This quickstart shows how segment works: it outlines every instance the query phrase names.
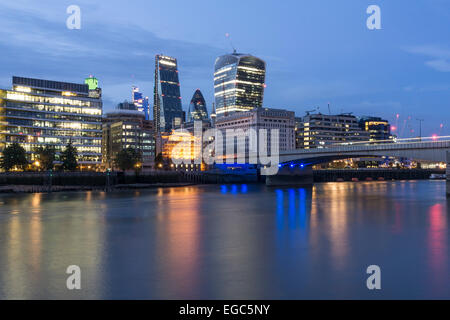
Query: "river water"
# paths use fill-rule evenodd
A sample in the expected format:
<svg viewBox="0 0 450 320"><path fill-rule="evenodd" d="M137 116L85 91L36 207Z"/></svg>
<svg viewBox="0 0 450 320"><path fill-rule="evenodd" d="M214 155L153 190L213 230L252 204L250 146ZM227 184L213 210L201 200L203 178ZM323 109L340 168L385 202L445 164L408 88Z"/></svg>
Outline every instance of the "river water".
<svg viewBox="0 0 450 320"><path fill-rule="evenodd" d="M106 193L98 192L4 195L0 196L0 299L6 299L264 299L363 299L418 298L433 299L450 298L450 248L449 225L450 202L445 198L445 181L399 181L390 182L325 183L309 188L271 188L261 185L209 185L162 189ZM81 270L81 290L68 290L66 285L68 265L78 265ZM381 290L368 290L366 284L368 265L378 265L381 270Z"/></svg>

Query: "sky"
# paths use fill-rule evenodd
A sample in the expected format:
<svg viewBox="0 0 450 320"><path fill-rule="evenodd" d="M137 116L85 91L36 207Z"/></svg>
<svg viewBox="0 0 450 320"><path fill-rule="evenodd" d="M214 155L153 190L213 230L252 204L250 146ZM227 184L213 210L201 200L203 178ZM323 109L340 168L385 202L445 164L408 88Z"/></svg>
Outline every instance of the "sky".
<svg viewBox="0 0 450 320"><path fill-rule="evenodd" d="M308 109L328 113L328 102L332 113L351 112L358 116L368 115L383 117L397 127L396 134L401 138L417 136L419 131L419 119L423 119L422 136L450 135L450 0L370 0L225 0L174 0L166 1L144 0L41 0L0 0L0 88L10 88L12 75L80 83L91 74L97 77L103 90L104 111L112 110L120 102L131 99L131 86L136 85L153 101L154 60L157 53L177 57L183 107L186 111L196 88L202 90L210 112L214 96L213 79L215 57L232 52L234 46L239 52L252 54L266 61L267 67L264 106L294 110L297 116L303 116ZM381 30L369 30L365 23L370 16L366 11L369 5L379 5L381 13ZM66 11L70 5L78 5L81 10L81 29L68 29L65 24L69 15Z"/></svg>

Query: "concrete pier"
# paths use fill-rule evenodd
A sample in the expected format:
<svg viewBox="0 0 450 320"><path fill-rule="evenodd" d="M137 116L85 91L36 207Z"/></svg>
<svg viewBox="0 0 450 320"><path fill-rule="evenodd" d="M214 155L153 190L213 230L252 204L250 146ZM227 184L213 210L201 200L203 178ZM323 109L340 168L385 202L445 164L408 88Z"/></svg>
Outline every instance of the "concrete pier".
<svg viewBox="0 0 450 320"><path fill-rule="evenodd" d="M279 169L278 173L275 175L266 176L266 185L271 186L298 186L313 185L313 172L312 167L306 167L302 168L297 165L292 168L288 165L286 165Z"/></svg>
<svg viewBox="0 0 450 320"><path fill-rule="evenodd" d="M447 151L446 162L447 163L446 170L446 194L450 199L450 151Z"/></svg>

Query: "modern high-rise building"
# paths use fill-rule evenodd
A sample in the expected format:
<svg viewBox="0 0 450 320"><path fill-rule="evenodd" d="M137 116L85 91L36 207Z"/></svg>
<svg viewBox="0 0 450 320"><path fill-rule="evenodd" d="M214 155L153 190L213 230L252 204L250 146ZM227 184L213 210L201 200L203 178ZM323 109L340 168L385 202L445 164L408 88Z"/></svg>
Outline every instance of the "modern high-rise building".
<svg viewBox="0 0 450 320"><path fill-rule="evenodd" d="M370 137L370 141L383 141L388 142L392 141L393 137L391 134L391 128L389 122L379 117L374 117L366 116L360 118L359 123L360 128L364 130L369 133Z"/></svg>
<svg viewBox="0 0 450 320"><path fill-rule="evenodd" d="M181 101L180 87L177 64L177 59L163 55L156 55L155 64L154 100L153 113L153 117L155 124L155 129L157 133L164 132L169 132L173 128L180 125L183 121L183 113Z"/></svg>
<svg viewBox="0 0 450 320"><path fill-rule="evenodd" d="M139 90L139 88L135 86L133 86L132 89L132 101L135 105L137 110L140 111L144 111L143 106L143 99L144 101L143 95Z"/></svg>
<svg viewBox="0 0 450 320"><path fill-rule="evenodd" d="M145 120L144 113L136 110L122 110L118 109L115 111L107 113L103 120L102 153L103 156L102 161L106 168L115 168L114 161L118 153L123 149L131 147L142 153L142 168L149 168L154 165L155 153L155 140L153 126L153 121Z"/></svg>
<svg viewBox="0 0 450 320"><path fill-rule="evenodd" d="M139 88L135 86L132 86L132 103L136 106L136 110L143 112L146 120L149 120L149 111L149 99L148 97L144 97L142 92L140 92Z"/></svg>
<svg viewBox="0 0 450 320"><path fill-rule="evenodd" d="M143 106L145 118L145 120L150 120L150 107L149 98L147 95L143 100Z"/></svg>
<svg viewBox="0 0 450 320"><path fill-rule="evenodd" d="M189 122L199 120L207 120L208 118L208 114L205 100L200 90L198 89L197 89L194 94L191 100L189 107L188 113L188 117L187 121Z"/></svg>
<svg viewBox="0 0 450 320"><path fill-rule="evenodd" d="M221 56L216 59L215 66L214 80L216 112L217 117L225 116L233 112L248 111L254 108L262 107L265 84L266 63L262 60L251 55L245 54L241 54L234 52L234 53Z"/></svg>
<svg viewBox="0 0 450 320"><path fill-rule="evenodd" d="M12 143L17 142L26 150L29 161L34 161L37 157L36 148L43 146L54 146L58 155L65 147L71 141L78 151L78 161L82 168L93 168L101 164L102 111L101 90L98 86L98 80L92 76L86 79L84 84L62 82L19 77L14 76L12 80L12 90L0 90L0 151Z"/></svg>
<svg viewBox="0 0 450 320"><path fill-rule="evenodd" d="M301 149L320 148L324 148L334 144L360 142L369 140L369 133L359 127L358 119L354 116L350 114L326 115L320 113L316 114L308 114L302 118L301 122L297 121L297 148Z"/></svg>

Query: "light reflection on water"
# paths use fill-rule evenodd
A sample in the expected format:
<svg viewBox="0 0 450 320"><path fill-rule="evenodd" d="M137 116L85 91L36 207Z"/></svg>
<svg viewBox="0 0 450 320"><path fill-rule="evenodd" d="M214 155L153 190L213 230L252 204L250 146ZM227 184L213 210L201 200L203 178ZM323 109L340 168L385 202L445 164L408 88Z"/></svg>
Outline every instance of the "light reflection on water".
<svg viewBox="0 0 450 320"><path fill-rule="evenodd" d="M399 182L326 183L307 188L270 188L260 185L216 185L106 193L102 192L4 195L0 197L0 298L48 298L52 299L107 298L191 299L206 298L218 299L349 298L450 298L448 217L449 204L445 197L445 183L425 181ZM66 269L71 264L80 265L82 272L82 291L68 291L65 287ZM372 264L380 265L382 272L382 291L376 292L367 290L365 269Z"/></svg>

